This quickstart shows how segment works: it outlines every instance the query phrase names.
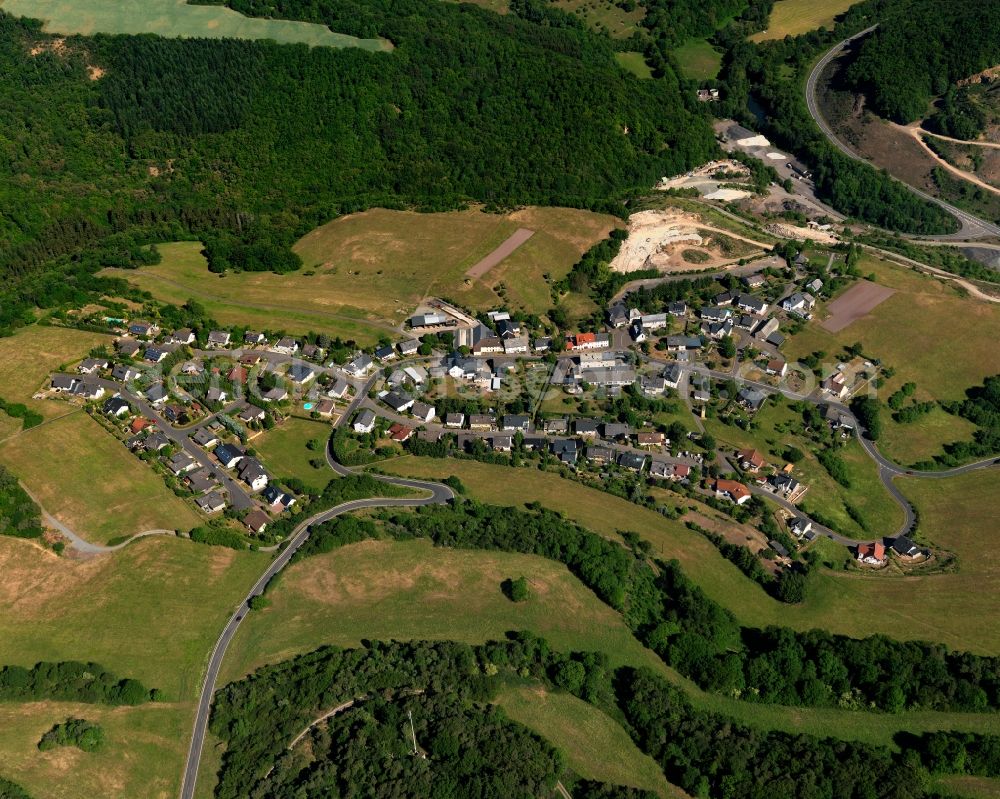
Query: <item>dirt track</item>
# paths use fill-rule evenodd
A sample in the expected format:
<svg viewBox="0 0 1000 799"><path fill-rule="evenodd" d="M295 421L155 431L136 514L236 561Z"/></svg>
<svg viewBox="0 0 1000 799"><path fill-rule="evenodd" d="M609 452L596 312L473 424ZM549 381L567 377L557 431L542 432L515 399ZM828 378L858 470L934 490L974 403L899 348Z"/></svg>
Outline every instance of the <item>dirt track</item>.
<svg viewBox="0 0 1000 799"><path fill-rule="evenodd" d="M535 231L520 227L494 250L467 270L466 277L473 279L480 278L510 255L533 235Z"/></svg>
<svg viewBox="0 0 1000 799"><path fill-rule="evenodd" d="M819 324L828 331L835 333L840 331L859 319L864 317L880 304L894 294L896 290L867 281L860 281L827 306L829 317Z"/></svg>

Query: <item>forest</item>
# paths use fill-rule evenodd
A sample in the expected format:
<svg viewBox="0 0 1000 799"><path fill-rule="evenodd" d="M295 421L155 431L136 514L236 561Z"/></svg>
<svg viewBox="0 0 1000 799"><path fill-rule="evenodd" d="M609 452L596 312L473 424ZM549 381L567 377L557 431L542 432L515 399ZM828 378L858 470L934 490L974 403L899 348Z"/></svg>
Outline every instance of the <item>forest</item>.
<svg viewBox="0 0 1000 799"><path fill-rule="evenodd" d="M318 18L345 32L377 29L396 44L391 53L285 45L262 41L179 40L123 36L71 37L59 53L43 46L33 57L28 50L49 40L33 23L0 14L0 120L6 139L0 166L0 292L0 331L29 321L29 308L84 301L90 293L121 287L92 277L101 265L142 262L143 245L164 240L203 238L214 270L232 268L288 270L298 266L287 247L305 232L337 215L375 206L452 209L474 200L499 208L522 204L564 205L622 212L622 201L665 175L676 174L717 154L707 115L683 98L675 75L644 82L618 68L610 41L588 31L573 16L527 2L502 16L468 5L400 0L278 4L283 17ZM90 63L106 71L99 82L87 78Z"/></svg>
<svg viewBox="0 0 1000 799"><path fill-rule="evenodd" d="M782 146L796 153L812 167L817 194L843 214L896 231L929 234L955 232L958 223L937 206L919 198L885 172L849 158L830 144L809 115L802 87L813 62L820 54L848 36L870 26L874 20L882 20L905 12L905 5L912 0L867 0L851 7L832 31L814 31L797 37L755 44L743 39L746 26L738 21L715 37L727 49L720 78L723 96L718 113L731 116L761 129ZM766 111L762 119L754 118L749 109L750 96Z"/></svg>
<svg viewBox="0 0 1000 799"><path fill-rule="evenodd" d="M979 712L1000 706L1000 659L952 652L942 645L925 642L899 642L880 635L857 639L817 630L801 632L779 627L743 628L730 612L713 601L685 576L677 562L650 562L636 535L631 548L616 544L534 503L523 509L458 500L447 506L428 506L411 513L378 512L385 534L400 540L416 537L429 538L435 545L534 554L562 562L603 601L619 612L640 641L650 647L670 665L708 691L741 696L745 701L808 706L874 707L887 713L917 708ZM300 558L381 534L370 521L340 517L312 528L314 540L300 551Z"/></svg>
<svg viewBox="0 0 1000 799"><path fill-rule="evenodd" d="M30 669L14 665L8 665L0 669L0 701L16 702L50 700L115 705L136 705L151 701L159 701L162 697L158 689L149 690L140 681L130 678L120 678L97 664L74 661L40 662Z"/></svg>
<svg viewBox="0 0 1000 799"><path fill-rule="evenodd" d="M861 42L857 55L847 71L847 79L856 90L865 94L868 105L881 116L905 124L926 116L932 99L945 93L956 82L1000 63L1000 24L995 5L981 0L950 0L946 4L935 0L900 0L893 9L893 13L879 19L879 27Z"/></svg>
<svg viewBox="0 0 1000 799"><path fill-rule="evenodd" d="M497 797L543 795L532 789L563 779L577 797L640 799L640 794L616 787L583 782L574 785L557 752L486 704L504 684L540 684L549 690L565 691L593 704L625 728L639 748L658 761L667 779L693 796L717 799L794 799L814 797L921 799L935 795L926 788L929 774L967 773L993 777L1000 773L1000 737L945 732L898 736L899 754L883 746L757 729L719 714L694 709L681 690L648 670L610 669L603 654L579 652L561 653L530 633L509 633L507 639L474 646L452 642L368 642L365 649L343 650L328 646L267 667L216 692L210 724L212 732L227 743L215 797L336 795L348 766L358 779L384 787L379 795L404 795L393 789L397 779L411 779L414 789L405 795ZM311 753L287 750L287 744L321 713L353 701L354 706L308 734ZM463 760L485 772L468 778L457 790L431 794L425 789L428 772L443 786L454 786ZM482 736L487 733L514 747L518 756L504 759L503 782L488 766L502 750ZM418 749L428 753L430 762L412 757L412 736L416 737ZM409 729L409 711L413 712L413 734Z"/></svg>
<svg viewBox="0 0 1000 799"><path fill-rule="evenodd" d="M16 477L2 466L0 466L0 534L23 538L40 538L43 532L39 507L28 495L21 486ZM27 424L28 418L24 417Z"/></svg>

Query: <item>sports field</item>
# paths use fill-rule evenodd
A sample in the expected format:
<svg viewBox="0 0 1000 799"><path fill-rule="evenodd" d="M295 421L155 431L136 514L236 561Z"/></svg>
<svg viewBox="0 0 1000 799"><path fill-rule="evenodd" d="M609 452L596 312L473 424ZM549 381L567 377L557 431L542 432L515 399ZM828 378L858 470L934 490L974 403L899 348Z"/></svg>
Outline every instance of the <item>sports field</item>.
<svg viewBox="0 0 1000 799"><path fill-rule="evenodd" d="M96 662L124 677L134 677L165 692L165 703L120 709L51 703L0 704L0 758L4 775L24 785L35 796L82 799L98 796L172 797L176 795L203 667L213 643L233 607L263 569L267 555L197 545L175 538L158 537L142 540L113 555L81 560L58 557L27 541L0 537L0 607L0 664L32 665L39 661L79 660ZM103 753L91 755L63 747L44 754L35 749L41 728L63 720L71 713L104 725L110 744Z"/></svg>
<svg viewBox="0 0 1000 799"><path fill-rule="evenodd" d="M718 75L721 65L722 54L707 41L703 39L691 39L672 51L685 77L694 80L714 80Z"/></svg>
<svg viewBox="0 0 1000 799"><path fill-rule="evenodd" d="M200 518L193 508L169 490L161 477L127 450L119 441L81 410L31 429L0 444L0 462L18 477L44 509L85 539L94 543L103 543L150 529L189 530L200 523Z"/></svg>
<svg viewBox="0 0 1000 799"><path fill-rule="evenodd" d="M855 4L859 0L778 0L774 5L767 29L752 36L751 40L757 42L799 35L821 27L831 28L837 16Z"/></svg>
<svg viewBox="0 0 1000 799"><path fill-rule="evenodd" d="M185 0L43 0L0 0L0 8L13 15L44 20L43 31L63 35L104 33L113 34L155 34L166 37L207 38L271 39L281 43L300 43L312 46L355 47L375 51L392 50L392 44L382 39L363 39L332 32L327 26L304 22L247 17L223 6L188 5Z"/></svg>
<svg viewBox="0 0 1000 799"><path fill-rule="evenodd" d="M723 558L707 540L655 512L535 468L513 468L468 461L460 463L441 459L408 457L382 464L384 470L416 477L444 477L459 473L471 496L489 503L508 505L536 501L604 535L617 538L621 531L633 530L652 543L657 556L677 559L685 570L712 599L730 609L745 624L757 626L777 624L803 630L816 627L860 637L880 632L901 639L923 639L943 642L954 648L993 654L1000 654L1000 627L981 624L1000 599L1000 560L984 552L983 530L991 530L991 506L976 499L1000 491L1000 468L979 472L953 479L934 481L907 479L900 483L919 509L921 535L937 546L957 553L962 567L956 572L903 578L847 573L821 572L812 583L806 602L794 606L776 602ZM963 508L962 513L949 512L949 508Z"/></svg>
<svg viewBox="0 0 1000 799"><path fill-rule="evenodd" d="M643 789L662 797L684 797L684 792L667 782L658 764L650 757L641 752L623 728L616 722L590 704L569 694L548 692L539 686L522 686L505 689L496 700L509 717L535 731L563 752L570 768L578 774L588 779Z"/></svg>
<svg viewBox="0 0 1000 799"><path fill-rule="evenodd" d="M282 424L254 439L252 444L265 467L278 479L293 477L299 478L310 488L319 493L334 475L325 464L324 450L332 429L329 423L291 417L285 420ZM320 441L320 446L315 450L307 449L309 441ZM322 468L317 468L310 462L317 459L324 462Z"/></svg>

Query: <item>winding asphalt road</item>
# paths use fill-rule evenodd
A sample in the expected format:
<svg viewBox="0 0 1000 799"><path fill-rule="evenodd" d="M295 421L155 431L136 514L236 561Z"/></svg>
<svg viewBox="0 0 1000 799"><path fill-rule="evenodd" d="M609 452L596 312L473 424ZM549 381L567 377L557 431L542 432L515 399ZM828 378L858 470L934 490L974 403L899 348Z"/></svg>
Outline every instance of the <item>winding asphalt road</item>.
<svg viewBox="0 0 1000 799"><path fill-rule="evenodd" d="M878 26L874 25L859 32L835 45L815 64L807 79L805 93L808 110L813 119L830 142L841 152L848 157L881 170L879 166L860 156L838 137L821 113L817 99L817 89L820 76L833 60L839 56L848 45L872 32ZM975 238L1000 236L1000 226L975 216L902 181L898 181L920 198L937 205L957 219L961 226L957 233L919 237L943 241L962 241Z"/></svg>
<svg viewBox="0 0 1000 799"><path fill-rule="evenodd" d="M268 582L288 564L295 553L308 538L313 525L320 524L343 514L365 509L389 507L411 507L446 503L455 497L448 486L432 482L374 475L378 479L391 485L429 492L429 496L418 498L373 498L350 501L314 515L297 526L290 536L287 545L269 565L235 610L216 642L209 660L200 696L180 794L181 799L193 799L204 742L216 683L227 648L249 610L249 603L253 598L262 594ZM365 391L358 391L347 412L342 415L338 423L342 423L352 415L353 411L366 395L374 379L365 384ZM335 461L328 446L327 459L336 472L342 475L352 473Z"/></svg>

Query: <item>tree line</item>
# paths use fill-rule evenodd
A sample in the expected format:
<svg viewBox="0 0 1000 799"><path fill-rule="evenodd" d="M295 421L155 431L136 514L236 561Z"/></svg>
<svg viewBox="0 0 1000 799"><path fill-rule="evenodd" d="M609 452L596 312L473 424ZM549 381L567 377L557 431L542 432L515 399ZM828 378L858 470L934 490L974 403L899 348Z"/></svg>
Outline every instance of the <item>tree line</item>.
<svg viewBox="0 0 1000 799"><path fill-rule="evenodd" d="M149 689L136 679L119 677L96 663L73 661L57 662L40 662L30 669L15 665L8 665L0 669L0 701L31 701L52 700L113 705L136 705L163 699L159 689Z"/></svg>
<svg viewBox="0 0 1000 799"><path fill-rule="evenodd" d="M40 508L23 489L15 476L4 467L0 465L0 534L23 538L39 538L43 533ZM28 423L30 417L24 415L24 424Z"/></svg>
<svg viewBox="0 0 1000 799"><path fill-rule="evenodd" d="M382 529L371 523L350 522L344 516L312 529L317 541L302 556L382 534L401 540L415 537L428 538L436 545L534 554L562 562L604 602L619 612L635 635L674 668L707 690L756 702L810 706L873 707L888 713L912 708L980 712L1000 705L1000 659L950 651L945 646L921 641L900 642L881 635L858 639L818 630L800 632L774 626L761 629L741 626L732 613L707 597L684 573L676 562L650 562L637 534L627 549L533 503L525 509L487 505L459 499L446 506L426 506L409 513L378 512Z"/></svg>

